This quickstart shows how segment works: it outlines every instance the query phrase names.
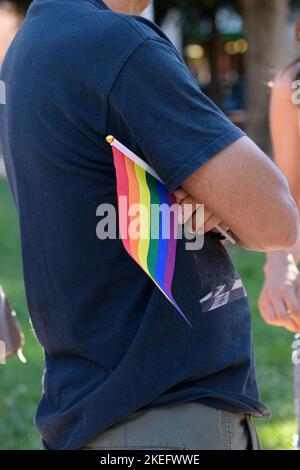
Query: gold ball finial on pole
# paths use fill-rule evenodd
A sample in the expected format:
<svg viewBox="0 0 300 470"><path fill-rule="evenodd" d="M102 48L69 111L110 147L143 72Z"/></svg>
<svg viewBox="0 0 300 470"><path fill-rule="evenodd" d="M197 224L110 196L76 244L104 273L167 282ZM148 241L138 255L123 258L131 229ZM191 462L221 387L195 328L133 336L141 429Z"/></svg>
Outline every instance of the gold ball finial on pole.
<svg viewBox="0 0 300 470"><path fill-rule="evenodd" d="M109 134L106 138L106 141L111 145L112 145L115 139L114 136L110 135Z"/></svg>

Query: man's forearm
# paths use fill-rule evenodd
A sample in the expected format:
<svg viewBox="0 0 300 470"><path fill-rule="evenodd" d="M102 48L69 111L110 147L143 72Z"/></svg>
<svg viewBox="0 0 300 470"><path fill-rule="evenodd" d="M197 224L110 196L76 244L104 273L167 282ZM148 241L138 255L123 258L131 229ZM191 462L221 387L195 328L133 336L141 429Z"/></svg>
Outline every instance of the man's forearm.
<svg viewBox="0 0 300 470"><path fill-rule="evenodd" d="M299 216L296 205L292 197L286 180L274 165L249 138L243 137L217 155L202 166L182 184L183 189L196 201L203 204L232 230L241 246L257 251L275 251L287 249L294 245L298 235L297 221Z"/></svg>

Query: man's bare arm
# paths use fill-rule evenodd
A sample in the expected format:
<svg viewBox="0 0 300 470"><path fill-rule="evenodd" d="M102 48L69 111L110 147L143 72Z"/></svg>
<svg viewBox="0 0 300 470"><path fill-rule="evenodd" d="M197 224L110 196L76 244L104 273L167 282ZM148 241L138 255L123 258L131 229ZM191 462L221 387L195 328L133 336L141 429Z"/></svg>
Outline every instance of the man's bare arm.
<svg viewBox="0 0 300 470"><path fill-rule="evenodd" d="M286 249L294 245L298 235L298 210L290 192L286 179L266 155L247 137L243 137L220 153L200 168L182 184L183 189L198 202L205 204L210 211L218 216L234 233L240 245L246 248L258 251L270 251Z"/></svg>

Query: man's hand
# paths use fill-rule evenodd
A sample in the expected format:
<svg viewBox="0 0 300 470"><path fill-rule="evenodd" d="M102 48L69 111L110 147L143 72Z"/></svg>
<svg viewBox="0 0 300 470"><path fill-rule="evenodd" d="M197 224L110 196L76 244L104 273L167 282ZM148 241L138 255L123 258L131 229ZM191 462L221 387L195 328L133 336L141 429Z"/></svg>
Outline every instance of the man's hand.
<svg viewBox="0 0 300 470"><path fill-rule="evenodd" d="M181 205L180 223L184 224L190 219L192 213L193 214L190 229L195 233L197 232L206 233L214 229L218 225L222 227L226 231L228 231L228 227L223 224L221 219L210 211L204 206L204 227L198 223L196 213L198 203L195 199L190 196L180 187L174 194L177 203Z"/></svg>
<svg viewBox="0 0 300 470"><path fill-rule="evenodd" d="M290 331L296 333L300 331L300 274L294 260L293 256L283 252L278 253L273 253L269 258L265 268L265 282L259 300L259 306L261 314L264 320L269 324L285 328Z"/></svg>

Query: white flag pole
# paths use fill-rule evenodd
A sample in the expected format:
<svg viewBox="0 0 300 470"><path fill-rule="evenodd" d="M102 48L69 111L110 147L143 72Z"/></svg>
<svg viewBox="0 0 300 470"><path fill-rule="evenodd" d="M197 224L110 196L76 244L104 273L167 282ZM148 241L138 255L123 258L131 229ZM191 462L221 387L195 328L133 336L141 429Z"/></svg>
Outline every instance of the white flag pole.
<svg viewBox="0 0 300 470"><path fill-rule="evenodd" d="M163 183L153 168L149 165L143 160L116 139L111 135L108 135L106 140L110 145L116 148L123 153L134 162L137 164L159 181ZM214 226L228 241L234 245L237 243L232 236L226 232L223 228L218 225Z"/></svg>
<svg viewBox="0 0 300 470"><path fill-rule="evenodd" d="M112 136L107 136L106 140L110 145L116 148L121 152L123 153L134 162L137 164L159 181L163 183L154 169L143 160Z"/></svg>

